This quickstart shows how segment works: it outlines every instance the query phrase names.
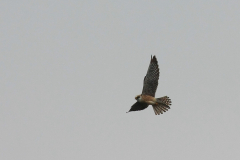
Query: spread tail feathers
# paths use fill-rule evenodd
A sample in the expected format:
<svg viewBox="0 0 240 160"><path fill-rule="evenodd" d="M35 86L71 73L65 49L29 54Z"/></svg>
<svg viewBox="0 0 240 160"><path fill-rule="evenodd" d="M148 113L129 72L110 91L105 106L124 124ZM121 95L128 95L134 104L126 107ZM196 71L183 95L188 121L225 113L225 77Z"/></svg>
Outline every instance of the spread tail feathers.
<svg viewBox="0 0 240 160"><path fill-rule="evenodd" d="M171 99L168 98L170 97L164 96L164 97L158 98L156 98L157 102L157 104L152 105L153 107L153 109L156 115L164 114L162 113L167 111L169 111L167 110L171 108L169 107L171 104Z"/></svg>

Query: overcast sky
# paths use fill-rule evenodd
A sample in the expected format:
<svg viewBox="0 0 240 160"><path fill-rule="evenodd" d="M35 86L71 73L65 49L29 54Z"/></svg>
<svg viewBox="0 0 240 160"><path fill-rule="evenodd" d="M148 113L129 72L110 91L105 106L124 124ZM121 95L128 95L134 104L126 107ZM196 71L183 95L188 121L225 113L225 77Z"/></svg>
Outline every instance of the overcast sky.
<svg viewBox="0 0 240 160"><path fill-rule="evenodd" d="M171 160L238 160L240 156L240 82L240 1L234 1L205 0L199 1L139 1L135 0L93 1L53 1L47 0L29 1L0 1L0 76L0 160L100 160L154 160L158 159ZM156 116L151 106L142 111L126 113L135 101L134 97L142 91L143 79L147 71L151 55L157 55L160 71L160 77L156 96L161 97L167 95L172 99L172 105L169 111L161 115Z"/></svg>

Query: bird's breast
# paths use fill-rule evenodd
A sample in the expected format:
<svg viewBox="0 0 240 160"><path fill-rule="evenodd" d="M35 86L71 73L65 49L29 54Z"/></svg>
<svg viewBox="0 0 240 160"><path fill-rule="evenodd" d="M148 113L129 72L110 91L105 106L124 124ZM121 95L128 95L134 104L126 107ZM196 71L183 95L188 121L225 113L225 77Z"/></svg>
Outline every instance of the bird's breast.
<svg viewBox="0 0 240 160"><path fill-rule="evenodd" d="M156 99L154 97L146 95L142 95L140 98L140 102L142 102L146 103L150 105L152 105L156 103Z"/></svg>

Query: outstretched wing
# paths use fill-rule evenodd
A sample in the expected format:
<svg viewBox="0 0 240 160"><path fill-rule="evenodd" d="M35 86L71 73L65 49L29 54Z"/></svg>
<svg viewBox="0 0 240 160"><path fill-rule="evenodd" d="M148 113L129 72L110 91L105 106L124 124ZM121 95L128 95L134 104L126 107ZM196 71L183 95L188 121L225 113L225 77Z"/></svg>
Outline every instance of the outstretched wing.
<svg viewBox="0 0 240 160"><path fill-rule="evenodd" d="M133 111L143 110L148 107L148 104L139 102L136 102L136 103L132 105L130 110L129 109L129 113L131 111Z"/></svg>
<svg viewBox="0 0 240 160"><path fill-rule="evenodd" d="M142 91L142 95L149 95L155 97L155 93L157 89L159 76L159 71L158 64L157 60L155 56L154 55L152 59L152 56L151 59L149 67L146 75L144 79L143 89Z"/></svg>

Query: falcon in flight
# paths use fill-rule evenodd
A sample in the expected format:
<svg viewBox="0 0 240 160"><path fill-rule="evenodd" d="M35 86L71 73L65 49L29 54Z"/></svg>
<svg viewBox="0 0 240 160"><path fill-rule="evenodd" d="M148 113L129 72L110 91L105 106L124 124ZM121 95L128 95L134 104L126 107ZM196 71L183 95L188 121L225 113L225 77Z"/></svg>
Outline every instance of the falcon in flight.
<svg viewBox="0 0 240 160"><path fill-rule="evenodd" d="M152 105L154 111L156 115L158 115L162 114L170 109L171 101L172 100L168 98L170 97L165 96L160 98L155 98L155 93L157 89L159 76L159 71L158 64L157 60L155 56L151 57L151 59L149 67L146 75L144 79L142 94L136 96L135 98L137 101L136 103L132 105L130 110L129 111L129 112L143 110L149 106L147 105Z"/></svg>

